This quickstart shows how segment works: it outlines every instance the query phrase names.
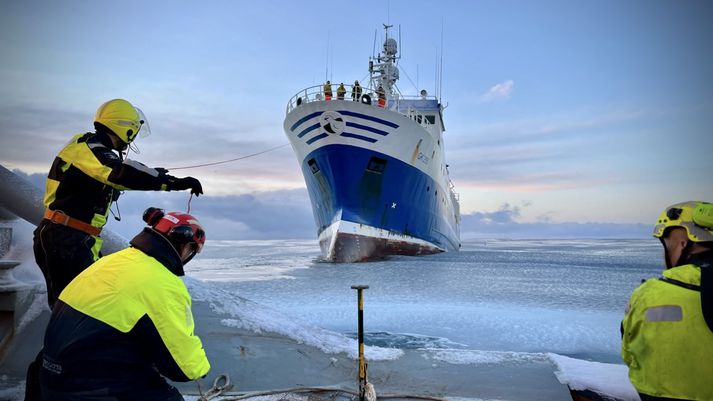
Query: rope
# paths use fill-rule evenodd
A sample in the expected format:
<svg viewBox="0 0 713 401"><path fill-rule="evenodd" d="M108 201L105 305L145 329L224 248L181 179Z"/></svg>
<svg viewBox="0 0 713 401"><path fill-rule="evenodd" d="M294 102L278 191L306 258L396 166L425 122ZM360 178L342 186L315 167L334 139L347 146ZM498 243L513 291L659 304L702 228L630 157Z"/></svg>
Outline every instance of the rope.
<svg viewBox="0 0 713 401"><path fill-rule="evenodd" d="M275 147L259 152L244 156L227 160L209 163L195 165L178 167L172 167L166 168L169 170L176 170L196 168L216 165L223 164L240 160L245 159L256 156L273 151L286 146L290 143L286 143L279 146Z"/></svg>
<svg viewBox="0 0 713 401"><path fill-rule="evenodd" d="M328 387L297 387L293 388L281 389L252 392L248 392L231 396L229 395L221 397L220 401L235 401L244 400L256 397L288 393L324 393L333 392L347 394L358 398L360 394L356 391L348 389ZM220 396L224 393L231 390L233 387L227 374L221 374L213 381L213 387L203 394L200 384L197 380L199 395L199 401L208 401L216 397ZM448 401L447 399L433 396L397 394L382 394L377 396L377 399L412 399L430 401Z"/></svg>
<svg viewBox="0 0 713 401"><path fill-rule="evenodd" d="M199 401L208 401L220 395L224 392L231 390L233 388L233 384L230 383L230 377L226 374L222 374L215 378L213 385L206 393L203 393L200 384L199 380L195 380L198 386L200 396Z"/></svg>

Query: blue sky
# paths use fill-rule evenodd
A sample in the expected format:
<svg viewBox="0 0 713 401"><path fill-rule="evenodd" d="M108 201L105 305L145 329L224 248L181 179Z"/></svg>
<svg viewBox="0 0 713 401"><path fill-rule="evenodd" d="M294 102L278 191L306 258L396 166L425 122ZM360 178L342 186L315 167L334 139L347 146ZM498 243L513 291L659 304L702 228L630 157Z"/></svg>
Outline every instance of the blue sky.
<svg viewBox="0 0 713 401"><path fill-rule="evenodd" d="M713 147L713 3L700 1L540 1L404 1L128 2L70 1L54 2L0 2L0 160L6 167L44 176L55 154L74 133L90 130L95 107L109 99L121 96L140 106L147 115L154 135L137 140L142 154L133 157L151 166L177 167L238 157L288 143L281 127L288 99L305 87L322 83L326 76L337 82L364 79L376 32L384 21L401 26L401 91L416 94L416 84L434 94L437 60L442 53L447 155L451 175L461 199L465 233L510 224L509 233L549 227L570 227L628 225L630 233L650 224L665 205L689 199L713 200L711 151ZM315 233L301 172L289 146L255 158L217 167L174 171L175 175L192 174L203 181L207 197L193 200L193 207L215 222L230 220L224 236L269 237L281 234L266 227L288 225L291 235ZM148 202L182 207L187 197L177 194L126 194L120 203L125 214L134 216ZM275 217L285 206L281 199L289 200L292 214L272 222L254 221L257 210Z"/></svg>

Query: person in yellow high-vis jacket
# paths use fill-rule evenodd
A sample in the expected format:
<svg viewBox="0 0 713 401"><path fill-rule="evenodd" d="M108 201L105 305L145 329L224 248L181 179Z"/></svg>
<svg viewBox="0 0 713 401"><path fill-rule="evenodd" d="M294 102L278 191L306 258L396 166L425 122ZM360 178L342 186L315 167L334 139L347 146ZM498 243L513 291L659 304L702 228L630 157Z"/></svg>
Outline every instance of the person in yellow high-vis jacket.
<svg viewBox="0 0 713 401"><path fill-rule="evenodd" d="M199 222L191 215L176 212L166 213L159 209L149 208L143 215L149 226L131 240L131 247L102 258L78 275L62 292L54 308L45 336L40 379L43 399L57 401L122 401L176 401L183 400L181 394L164 380L163 376L175 381L190 381L206 375L210 367L200 339L195 335L190 296L181 278L184 264L200 251L206 237Z"/></svg>
<svg viewBox="0 0 713 401"><path fill-rule="evenodd" d="M112 203L117 200L122 190L162 190L166 191L190 189L196 195L202 194L202 187L199 181L193 177L177 178L167 174L167 170L159 168L150 168L136 161L124 158L122 152L129 146L139 133L150 133L148 125L143 112L124 99L113 99L101 105L96 112L94 124L96 132L75 135L54 159L47 178L44 197L45 213L34 234L34 247L35 259L43 274L47 285L48 302L51 307L64 287L82 270L98 259L102 241L99 235L106 222Z"/></svg>
<svg viewBox="0 0 713 401"><path fill-rule="evenodd" d="M639 393L642 400L686 400L713 401L713 204L693 201L671 205L660 215L654 230L654 236L660 239L664 247L666 268L661 278L647 280L632 293L622 324L622 356L629 369L630 380Z"/></svg>

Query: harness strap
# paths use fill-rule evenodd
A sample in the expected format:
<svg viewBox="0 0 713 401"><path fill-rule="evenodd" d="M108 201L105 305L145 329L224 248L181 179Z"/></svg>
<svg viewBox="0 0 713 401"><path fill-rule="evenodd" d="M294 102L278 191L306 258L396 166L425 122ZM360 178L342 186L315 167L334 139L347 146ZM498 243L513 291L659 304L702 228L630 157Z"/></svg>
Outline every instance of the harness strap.
<svg viewBox="0 0 713 401"><path fill-rule="evenodd" d="M678 286L684 288L695 291L701 291L701 287L696 285L690 284L677 280L666 277L660 277L659 280L664 282Z"/></svg>
<svg viewBox="0 0 713 401"><path fill-rule="evenodd" d="M46 209L43 216L44 218L56 224L63 225L88 234L94 236L99 236L102 230L101 228L95 227L87 223L69 216L62 211L55 211L48 209Z"/></svg>

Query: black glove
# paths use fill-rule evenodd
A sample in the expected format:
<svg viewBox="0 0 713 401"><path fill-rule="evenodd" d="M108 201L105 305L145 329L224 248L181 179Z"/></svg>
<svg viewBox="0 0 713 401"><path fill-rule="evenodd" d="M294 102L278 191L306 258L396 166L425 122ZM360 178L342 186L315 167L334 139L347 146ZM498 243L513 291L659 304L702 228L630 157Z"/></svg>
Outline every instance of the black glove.
<svg viewBox="0 0 713 401"><path fill-rule="evenodd" d="M168 176L169 180L167 184L167 188L169 191L178 190L182 190L191 189L191 193L197 196L203 193L202 187L200 183L196 178L192 177L179 178Z"/></svg>
<svg viewBox="0 0 713 401"><path fill-rule="evenodd" d="M160 167L155 167L154 170L156 170L159 174L160 175L166 175L169 171L170 170Z"/></svg>

